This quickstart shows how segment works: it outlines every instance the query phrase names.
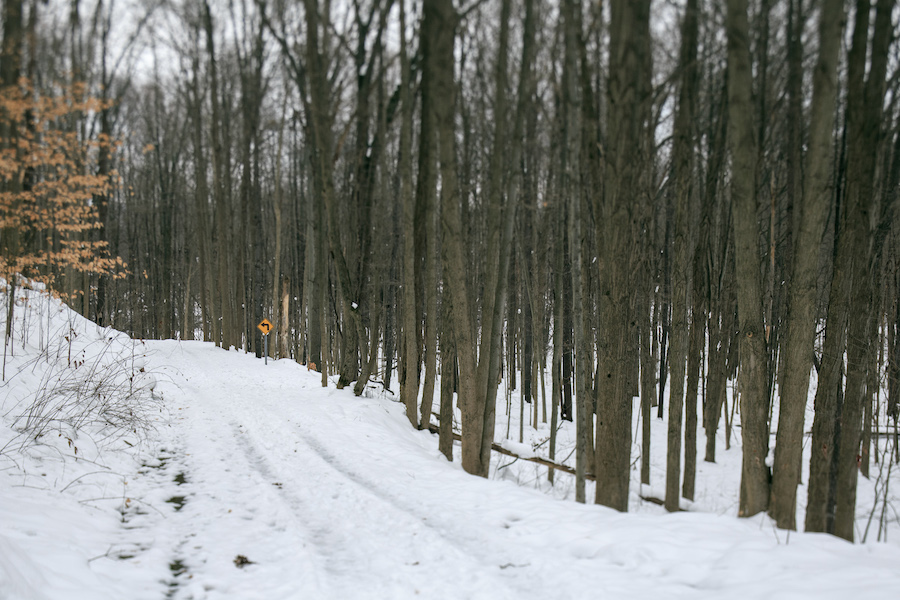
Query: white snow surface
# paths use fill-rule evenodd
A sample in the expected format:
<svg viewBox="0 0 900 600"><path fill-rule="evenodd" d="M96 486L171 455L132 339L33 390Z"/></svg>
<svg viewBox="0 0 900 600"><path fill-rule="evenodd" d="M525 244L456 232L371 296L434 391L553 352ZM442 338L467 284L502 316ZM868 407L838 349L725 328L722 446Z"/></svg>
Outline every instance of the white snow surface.
<svg viewBox="0 0 900 600"><path fill-rule="evenodd" d="M741 448L719 449L721 464L699 466L697 499L683 513L669 514L639 498L640 486L634 483L630 514L571 501L571 476L557 472L557 487L548 487L545 468L497 455L490 479L468 476L456 462L450 463L437 451L437 436L410 428L403 409L390 392L371 389L361 397L321 384L321 375L289 360L268 361L196 341L133 341L80 319L61 305L32 293L19 309L15 355L7 358L7 379L0 388L0 600L413 599L743 598L788 599L897 598L900 593L900 548L895 541L852 545L827 535L777 532L767 517L735 518ZM24 448L16 418L33 398L45 371L69 356L40 350L67 332L77 332L75 352L89 363L101 340L115 340L115 347L154 389L147 405L150 433L103 439L99 429L72 432L63 426ZM654 487L642 490L648 494L664 486L665 422L654 419ZM498 442L506 433L504 398L498 404ZM874 494L861 484L860 503L871 502ZM561 446L573 437L568 422L560 433ZM536 444L514 442L505 445L524 452ZM537 440L548 431L545 425L528 439Z"/></svg>

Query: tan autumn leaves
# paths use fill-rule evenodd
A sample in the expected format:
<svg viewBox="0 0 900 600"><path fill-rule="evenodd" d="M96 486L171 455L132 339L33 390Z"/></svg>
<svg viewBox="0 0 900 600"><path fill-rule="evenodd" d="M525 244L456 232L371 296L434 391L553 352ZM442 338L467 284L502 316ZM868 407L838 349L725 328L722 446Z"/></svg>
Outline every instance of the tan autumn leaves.
<svg viewBox="0 0 900 600"><path fill-rule="evenodd" d="M102 227L98 207L112 192L118 174L113 170L107 175L99 175L97 166L102 154L112 153L118 144L104 135L93 135L84 125L87 116L109 107L90 95L83 83L56 87L54 94L37 94L26 80L21 80L18 85L0 89L0 250L0 272L8 279L15 273L46 284L51 290L63 271L121 276L125 275L125 265L121 259L108 256L107 243L98 232ZM55 291L76 294L81 290L60 290Z"/></svg>

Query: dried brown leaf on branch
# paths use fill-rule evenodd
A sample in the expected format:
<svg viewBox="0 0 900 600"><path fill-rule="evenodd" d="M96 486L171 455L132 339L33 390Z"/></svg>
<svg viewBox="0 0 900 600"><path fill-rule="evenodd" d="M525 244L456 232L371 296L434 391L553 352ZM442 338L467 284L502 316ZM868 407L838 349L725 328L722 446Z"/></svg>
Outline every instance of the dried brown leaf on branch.
<svg viewBox="0 0 900 600"><path fill-rule="evenodd" d="M88 96L82 83L61 86L52 94L36 94L26 80L0 90L0 251L0 272L8 277L16 273L45 284L51 290L58 275L66 271L110 275L121 278L126 274L124 261L109 255L107 242L97 239L91 232L101 227L97 202L112 193L118 177L114 171L106 175L99 174L98 163L100 155L112 153L119 144L107 136L85 138L71 125L78 118L104 109L105 105L97 99Z"/></svg>

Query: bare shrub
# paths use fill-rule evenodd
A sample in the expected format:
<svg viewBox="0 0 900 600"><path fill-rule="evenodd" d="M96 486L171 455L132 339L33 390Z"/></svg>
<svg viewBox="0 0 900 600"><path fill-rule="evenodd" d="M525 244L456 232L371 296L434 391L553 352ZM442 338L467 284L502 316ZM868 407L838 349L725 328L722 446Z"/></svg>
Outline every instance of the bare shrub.
<svg viewBox="0 0 900 600"><path fill-rule="evenodd" d="M79 435L88 435L99 449L127 436L142 440L154 427L151 417L162 409L161 399L154 394L157 382L157 376L147 370L146 354L139 352L140 342L127 341L124 346L118 336L106 336L72 353L72 330L55 343L48 345L41 354L27 363L24 367L33 369L40 364L42 372L40 382L32 396L13 408L12 427L19 433L0 450L0 454L23 450L32 445L42 443L51 433L67 439L74 452L78 453L76 442ZM52 358L64 347L66 359L60 360Z"/></svg>

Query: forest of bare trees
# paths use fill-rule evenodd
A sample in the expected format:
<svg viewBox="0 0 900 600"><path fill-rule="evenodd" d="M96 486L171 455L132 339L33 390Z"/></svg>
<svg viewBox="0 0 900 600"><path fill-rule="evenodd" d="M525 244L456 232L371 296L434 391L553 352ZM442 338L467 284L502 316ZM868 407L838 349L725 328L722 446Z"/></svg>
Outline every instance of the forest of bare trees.
<svg viewBox="0 0 900 600"><path fill-rule="evenodd" d="M59 118L56 126L83 141L101 142L78 163L84 174L111 178L115 184L87 195L100 223L79 233L86 244L102 242L128 265L129 277L31 264L34 274L58 268L55 284L85 316L138 337L201 339L263 356L256 324L265 317L276 325L267 345L270 356L296 360L362 395L368 382L396 383L412 427L439 424L441 452L452 455L455 424L465 471L488 476L500 384L516 389L533 412L523 422L576 422L576 500L593 481L596 503L627 511L633 457L640 454L641 482L649 483L650 419L668 415L665 505L671 511L695 494L698 436L705 436L705 460L715 462L720 429L743 440L739 515L769 514L782 529L797 529L797 494L807 495L804 528L853 540L857 481L878 461L898 459L897 422L900 411L900 250L900 49L894 0L680 0L233 0L4 0L0 80L4 93L27 86L35 96L95 98L98 102ZM25 243L44 244L44 230L14 235L16 180L4 170L2 263ZM892 457L878 453L877 440L893 436Z"/></svg>

